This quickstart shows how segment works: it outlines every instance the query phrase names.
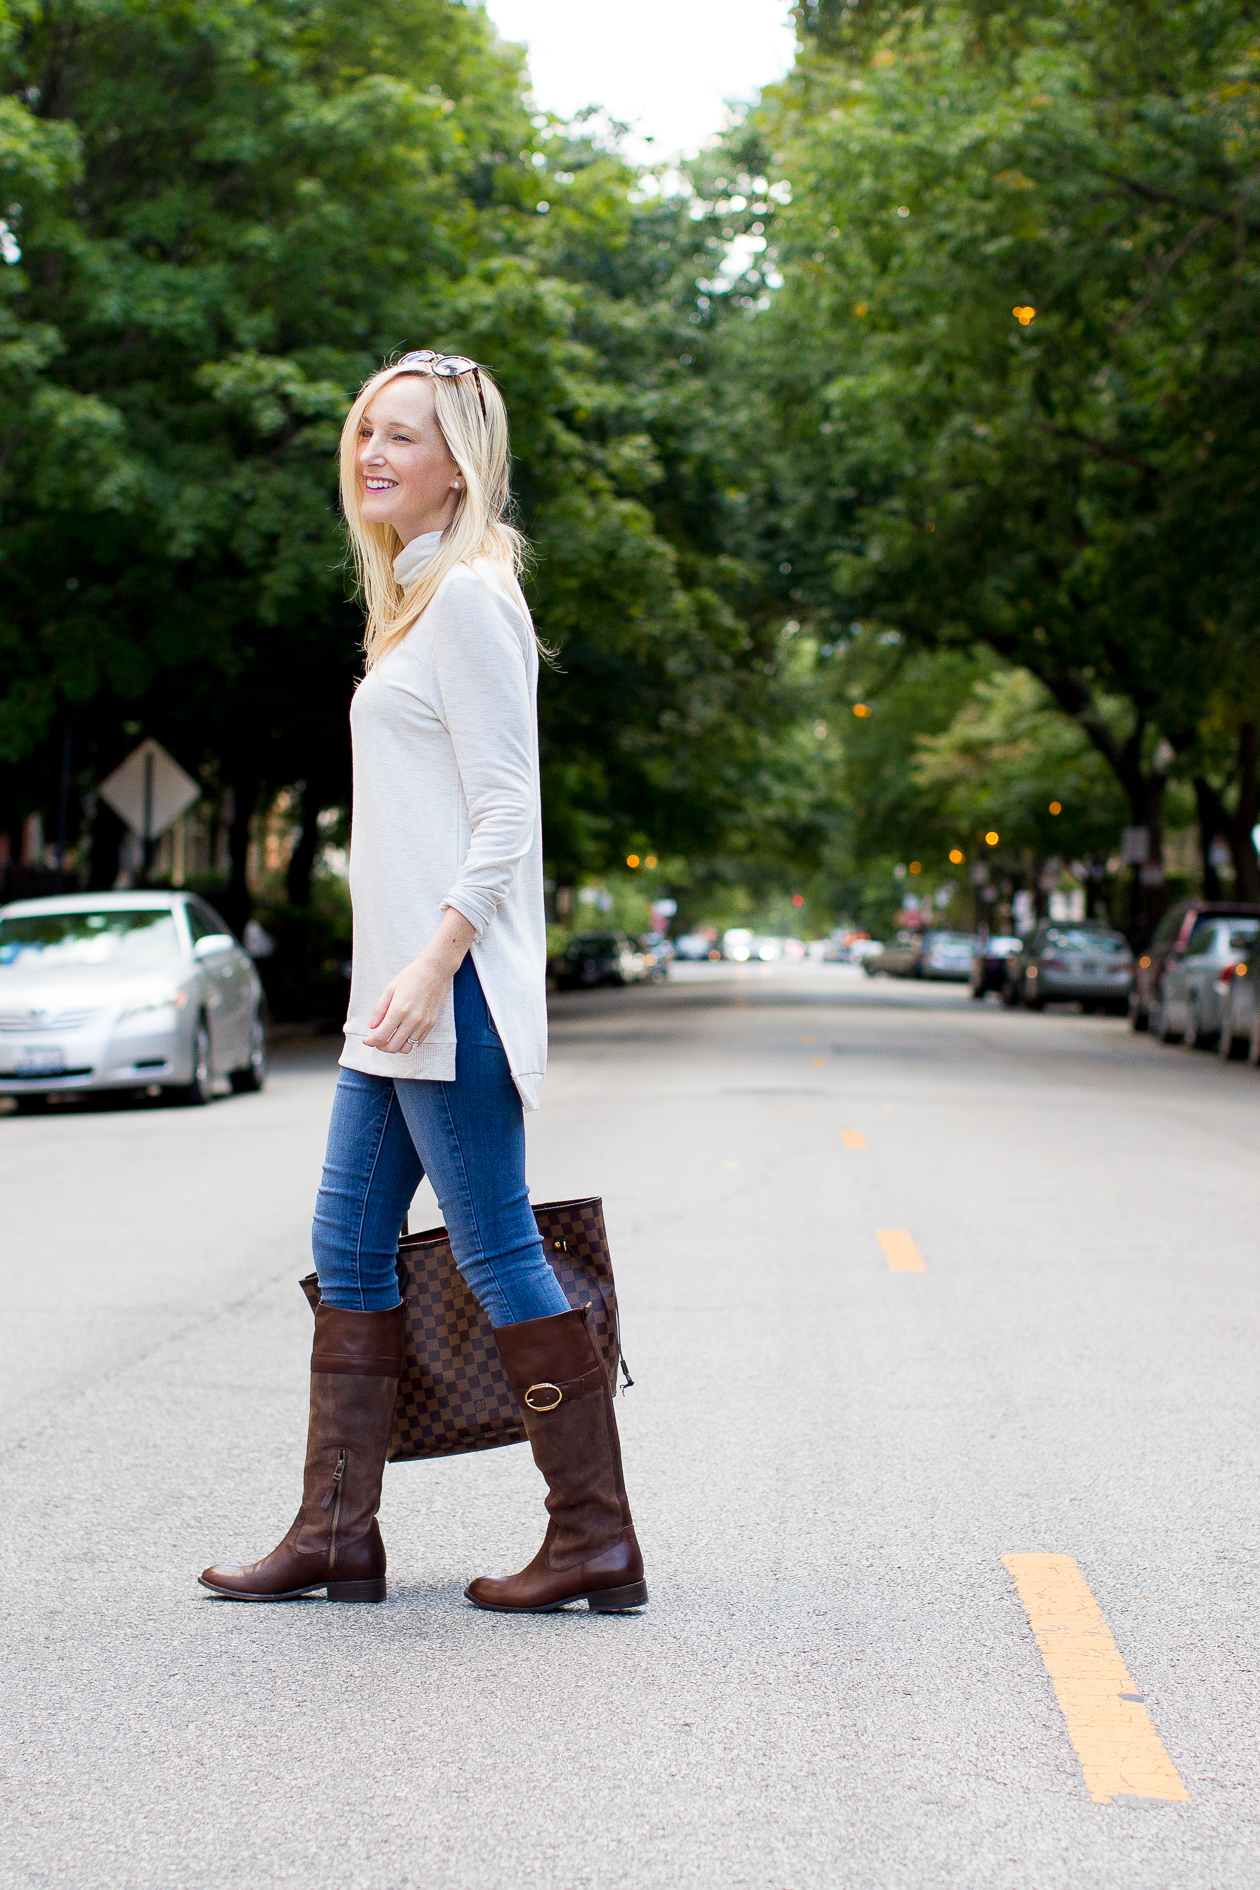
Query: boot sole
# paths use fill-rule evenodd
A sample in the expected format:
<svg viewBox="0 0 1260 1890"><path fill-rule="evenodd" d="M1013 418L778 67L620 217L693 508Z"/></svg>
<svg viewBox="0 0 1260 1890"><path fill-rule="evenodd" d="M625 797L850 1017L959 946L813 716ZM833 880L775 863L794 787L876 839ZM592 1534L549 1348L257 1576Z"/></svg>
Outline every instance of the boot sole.
<svg viewBox="0 0 1260 1890"><path fill-rule="evenodd" d="M367 1603L384 1602L387 1598L386 1578L354 1582L319 1582L290 1591L275 1593L250 1593L219 1587L199 1577L199 1583L210 1592L223 1598L254 1603L281 1602L304 1597L323 1590L329 1603Z"/></svg>
<svg viewBox="0 0 1260 1890"><path fill-rule="evenodd" d="M502 1606L480 1600L465 1589L465 1597L484 1611L533 1614L558 1611L584 1600L591 1612L623 1612L641 1608L649 1603L646 1581L640 1581L617 1588L582 1592L548 1603L527 1607Z"/></svg>

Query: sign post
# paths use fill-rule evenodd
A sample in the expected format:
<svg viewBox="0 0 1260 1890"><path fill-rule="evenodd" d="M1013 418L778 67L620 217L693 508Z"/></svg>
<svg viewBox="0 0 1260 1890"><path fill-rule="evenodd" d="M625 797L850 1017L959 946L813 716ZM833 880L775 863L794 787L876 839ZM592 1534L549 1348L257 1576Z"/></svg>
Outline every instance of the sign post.
<svg viewBox="0 0 1260 1890"><path fill-rule="evenodd" d="M143 843L145 877L151 868L155 841L201 797L197 783L182 769L158 742L150 738L142 743L100 784L99 794Z"/></svg>

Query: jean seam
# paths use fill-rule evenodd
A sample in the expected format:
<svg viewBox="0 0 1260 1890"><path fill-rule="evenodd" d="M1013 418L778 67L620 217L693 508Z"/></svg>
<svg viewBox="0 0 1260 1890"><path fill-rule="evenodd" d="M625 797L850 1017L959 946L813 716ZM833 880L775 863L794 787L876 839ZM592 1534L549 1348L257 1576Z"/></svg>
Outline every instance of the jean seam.
<svg viewBox="0 0 1260 1890"><path fill-rule="evenodd" d="M384 1145L391 1113L397 1099L391 1081L386 1109L382 1118L376 1148L373 1153L361 1199L358 1225L355 1232L354 1259L357 1294L360 1302L359 1310L363 1310L362 1261L361 1257L362 1237L375 1174Z"/></svg>
<svg viewBox="0 0 1260 1890"><path fill-rule="evenodd" d="M461 1181L477 1243L477 1262L488 1269L501 1305L506 1311L508 1307L507 1297L493 1260L486 1257L484 1236L478 1219L475 1195L469 1178L462 1145L455 1123L446 1086L442 1084L441 1104L460 1169Z"/></svg>

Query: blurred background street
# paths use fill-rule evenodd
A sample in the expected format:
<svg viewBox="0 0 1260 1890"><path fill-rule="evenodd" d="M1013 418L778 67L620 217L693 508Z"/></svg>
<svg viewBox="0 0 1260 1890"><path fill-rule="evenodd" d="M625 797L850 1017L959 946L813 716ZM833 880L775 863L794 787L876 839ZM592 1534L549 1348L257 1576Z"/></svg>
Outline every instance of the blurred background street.
<svg viewBox="0 0 1260 1890"><path fill-rule="evenodd" d="M628 1474L653 1600L641 1618L480 1616L461 1597L470 1574L514 1567L536 1536L539 1486L523 1449L387 1470L383 1514L392 1592L382 1608L222 1604L194 1585L207 1559L265 1549L296 1508L310 1317L298 1289L337 1041L282 1046L269 1088L193 1110L95 1107L0 1119L7 1254L2 1350L7 1452L3 1516L5 1885L251 1886L336 1879L364 1890L711 1885L806 1887L1251 1890L1256 1839L1257 1341L1258 1077L1103 1019L976 1006L961 986L866 980L853 966L700 966L668 984L558 996L546 1107L529 1122L534 1199L603 1192L635 1386L620 1404ZM1076 1557L1189 1802L1137 1796L1094 1804L1003 1555ZM877 1230L906 1233L923 1270L893 1271Z"/></svg>

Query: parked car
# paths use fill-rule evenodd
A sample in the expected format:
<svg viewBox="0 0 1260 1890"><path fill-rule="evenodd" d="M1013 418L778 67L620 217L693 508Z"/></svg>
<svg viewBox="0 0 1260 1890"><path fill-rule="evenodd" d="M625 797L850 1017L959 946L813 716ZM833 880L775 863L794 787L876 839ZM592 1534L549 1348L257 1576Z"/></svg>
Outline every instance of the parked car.
<svg viewBox="0 0 1260 1890"><path fill-rule="evenodd" d="M1200 918L1260 917L1260 905L1244 903L1192 899L1178 902L1162 918L1149 944L1136 959L1130 992L1129 1011L1132 1029L1145 1032L1150 1026L1152 1013L1158 1006L1160 989L1165 969L1170 960L1184 951Z"/></svg>
<svg viewBox="0 0 1260 1890"><path fill-rule="evenodd" d="M972 999L981 1000L991 991L1002 993L1005 984L1007 960L1021 949L1022 941L1017 935L997 935L978 944L972 956L970 980Z"/></svg>
<svg viewBox="0 0 1260 1890"><path fill-rule="evenodd" d="M708 960L712 951L720 958L720 953L706 934L702 933L683 934L673 942L674 954L679 960L696 962Z"/></svg>
<svg viewBox="0 0 1260 1890"><path fill-rule="evenodd" d="M862 938L851 941L846 948L848 962L864 965L867 960L879 956L885 949L884 942L870 938Z"/></svg>
<svg viewBox="0 0 1260 1890"><path fill-rule="evenodd" d="M1127 1014L1133 957L1124 935L1100 921L1083 920L1068 922L1042 921L1018 952L1007 957L1003 999L1009 1005L1022 1004L1026 1009L1041 1010L1047 1002L1078 1001L1083 1012L1104 1011L1118 1016Z"/></svg>
<svg viewBox="0 0 1260 1890"><path fill-rule="evenodd" d="M1218 1037L1218 1050L1223 1060L1236 1060L1247 1056L1252 1063L1260 1063L1260 1006L1255 999L1260 980L1260 936L1252 944L1245 958L1224 967L1216 981L1221 1008L1221 1019Z"/></svg>
<svg viewBox="0 0 1260 1890"><path fill-rule="evenodd" d="M0 908L0 1095L15 1096L25 1108L59 1093L147 1089L156 1084L173 1100L200 1105L211 1101L216 1078L227 1077L236 1092L261 1089L267 1075L265 1000L256 968L221 917L201 899L183 892L132 891L49 897L15 902Z"/></svg>
<svg viewBox="0 0 1260 1890"><path fill-rule="evenodd" d="M869 975L885 974L929 979L966 981L970 975L971 962L976 942L971 934L945 929L932 929L922 933L902 931L879 954L864 958L863 969Z"/></svg>
<svg viewBox="0 0 1260 1890"><path fill-rule="evenodd" d="M646 955L634 942L619 932L582 933L572 940L553 965L553 975L559 989L586 988L602 985L624 985L640 982L651 975Z"/></svg>
<svg viewBox="0 0 1260 1890"><path fill-rule="evenodd" d="M721 943L722 954L725 959L735 962L747 962L752 954L753 933L746 928L729 928L723 935Z"/></svg>
<svg viewBox="0 0 1260 1890"><path fill-rule="evenodd" d="M933 929L924 934L917 975L928 979L966 982L970 979L971 965L977 942L972 934L950 929Z"/></svg>
<svg viewBox="0 0 1260 1890"><path fill-rule="evenodd" d="M1185 1040L1197 1048L1214 1046L1222 1025L1222 989L1224 974L1245 960L1260 933L1260 912L1255 916L1219 916L1200 914L1183 946L1166 957L1151 1013L1150 1027L1165 1043Z"/></svg>
<svg viewBox="0 0 1260 1890"><path fill-rule="evenodd" d="M864 955L861 967L867 976L872 978L879 975L900 976L913 976L922 942L920 935L910 930L900 930L878 952Z"/></svg>

